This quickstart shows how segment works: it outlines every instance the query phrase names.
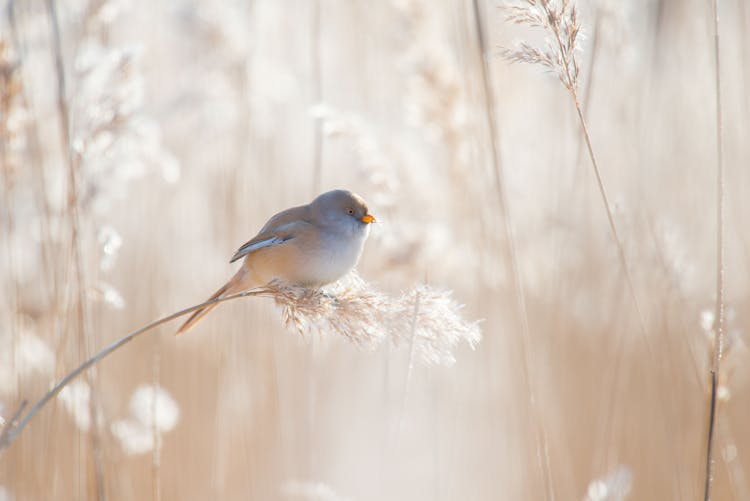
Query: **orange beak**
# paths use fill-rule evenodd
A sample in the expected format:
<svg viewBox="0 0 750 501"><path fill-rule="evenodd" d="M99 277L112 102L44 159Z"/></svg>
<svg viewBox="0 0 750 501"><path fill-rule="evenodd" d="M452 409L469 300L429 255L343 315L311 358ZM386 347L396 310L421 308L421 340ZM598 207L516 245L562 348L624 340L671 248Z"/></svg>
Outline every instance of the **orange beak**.
<svg viewBox="0 0 750 501"><path fill-rule="evenodd" d="M367 224L377 221L375 217L369 214L365 214L361 219L361 221Z"/></svg>

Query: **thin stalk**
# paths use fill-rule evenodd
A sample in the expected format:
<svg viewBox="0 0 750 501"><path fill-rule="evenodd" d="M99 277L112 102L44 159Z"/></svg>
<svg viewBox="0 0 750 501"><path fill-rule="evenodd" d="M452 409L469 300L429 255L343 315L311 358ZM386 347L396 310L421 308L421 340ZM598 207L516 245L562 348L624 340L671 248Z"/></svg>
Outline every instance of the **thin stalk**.
<svg viewBox="0 0 750 501"><path fill-rule="evenodd" d="M583 162L585 145L584 147L583 134L576 134L576 153L574 166L575 170L570 180L570 184L566 190L560 189L556 190L556 200L557 214L562 214L567 205L563 195L564 190L571 194L573 199L577 198L580 191L585 198L584 206L588 206L589 191L584 189L586 183L580 182L584 177L584 169ZM596 9L591 38L591 47L584 87L582 94L584 115L587 119L594 88L594 71L597 66L601 40L600 32L602 14L600 9ZM569 281L563 279L558 281L555 297L560 298L556 303L553 318L555 322L560 322L566 313L566 294L570 293ZM554 250L555 269L562 269L561 264L564 249L569 248L571 236L567 233L563 233L556 240ZM577 481L571 465L567 464L566 471L562 473L569 483L576 485ZM590 229L591 225L587 224L585 228ZM591 212L586 210L587 217ZM568 290L565 290L566 284L568 284Z"/></svg>
<svg viewBox="0 0 750 501"><path fill-rule="evenodd" d="M492 91L491 75L487 66L485 35L478 0L473 0L472 4L478 45L481 58L481 71L487 123L489 131L494 177L494 183L507 243L507 257L511 275L512 287L515 293L516 305L521 326L522 367L529 397L530 409L535 435L537 460L544 480L545 490L545 500L554 501L555 497L549 458L549 450L546 430L541 418L536 397L536 383L533 371L534 364L531 354L531 337L524 289L516 253L515 236L510 216L500 155L497 145L497 127L494 95Z"/></svg>
<svg viewBox="0 0 750 501"><path fill-rule="evenodd" d="M653 352L648 340L645 322L628 264L624 248L615 223L610 201L593 148L587 124L577 92L577 76L571 68L571 62L567 56L561 36L558 23L550 22L549 26L555 37L563 65L565 79L563 83L568 90L574 103L596 180L597 185L606 214L610 231L617 248L620 264L625 276L627 287L632 299L637 314L640 330L650 352ZM624 340L621 334L618 341L612 372L614 376L613 388L617 388L623 351L621 346ZM610 440L615 403L614 392L609 392L609 398L607 427L605 431L606 443L610 443ZM545 3L545 11L549 14L548 7ZM575 60L573 64L575 69Z"/></svg>
<svg viewBox="0 0 750 501"><path fill-rule="evenodd" d="M618 233L611 209L611 205L600 172L591 143L591 140L581 106L578 100L577 94L574 90L572 93L576 109L594 171L598 187L606 212L610 229L617 246L619 258L624 271L629 290L632 296L637 313L641 330L644 334L646 333L645 322L639 302L637 298L631 274L628 265L621 239Z"/></svg>
<svg viewBox="0 0 750 501"><path fill-rule="evenodd" d="M710 374L710 390L708 427L706 441L706 456L704 490L704 501L710 501L713 476L715 426L717 414L717 395L719 374L723 348L724 324L725 267L724 262L724 195L723 131L720 54L720 42L718 8L718 0L712 0L712 6L714 37L716 129L716 146L717 150L716 177L717 200L716 215L716 251L717 255L716 272L716 297L713 353Z"/></svg>
<svg viewBox="0 0 750 501"><path fill-rule="evenodd" d="M598 189L600 193L607 217L611 233L616 244L620 261L624 271L629 290L632 296L639 320L641 331L646 334L645 322L639 302L637 297L628 265L623 245L618 233L611 208L611 205L601 174L592 145L585 117L581 106L572 72L571 73L570 64L567 58L563 57L564 66L568 83L567 87L574 102L582 131L595 175ZM553 29L558 46L561 54L565 53L558 29Z"/></svg>
<svg viewBox="0 0 750 501"><path fill-rule="evenodd" d="M66 375L46 393L37 402L20 420L16 418L8 421L0 436L0 452L7 448L18 436L23 429L41 409L65 387L77 377L88 369L142 334L170 321L209 305L244 297L270 295L266 288L257 288L224 297L213 299L191 307L181 310L150 323L126 335L98 352Z"/></svg>
<svg viewBox="0 0 750 501"><path fill-rule="evenodd" d="M306 361L307 366L306 419L308 444L306 458L307 462L306 467L307 475L311 478L315 478L316 454L315 439L317 384L316 377L316 342L314 334L309 343L310 356ZM322 100L322 79L321 56L321 0L312 0L311 5L311 26L310 61L312 73L313 99L313 105L319 105ZM316 116L313 120L313 197L320 193L322 185L322 166L323 148L322 117Z"/></svg>
<svg viewBox="0 0 750 501"><path fill-rule="evenodd" d="M561 37L558 22L548 21L548 26L555 39L559 52L559 57L563 64L564 74L563 84L568 90L573 100L594 172L612 235L617 247L620 261L625 272L627 281L638 315L642 332L646 332L645 325L627 262L623 246L616 227L609 199L600 171L592 145L586 121L577 91L577 75L571 68L571 63ZM542 7L549 20L553 19L548 2L542 1ZM575 67L575 60L572 65Z"/></svg>
<svg viewBox="0 0 750 501"><path fill-rule="evenodd" d="M10 324L11 348L15 354L19 339L21 327L21 315L19 311L19 303L21 295L21 284L16 266L18 262L18 248L16 240L16 226L14 218L14 208L16 177L15 170L6 151L10 136L7 117L14 100L23 98L23 86L15 86L16 80L21 80L20 73L21 56L8 61L8 65L3 63L3 74L0 78L0 82L4 86L1 90L3 103L0 112L0 174L2 179L5 213L8 218L0 222L5 230L6 264L9 277L7 294L11 295L7 305L11 318ZM14 8L12 2L8 7L8 13L11 22L15 29ZM18 380L17 361L13 356L11 361L12 369L11 374L15 374ZM16 31L13 29L13 44L21 54ZM2 51L10 50L2 40Z"/></svg>
<svg viewBox="0 0 750 501"><path fill-rule="evenodd" d="M322 100L322 75L320 47L321 31L321 0L314 0L312 4L311 35L311 52L312 78L314 105L320 104ZM315 196L321 191L322 181L322 156L323 150L322 123L322 118L314 117L314 140L313 163L313 189Z"/></svg>
<svg viewBox="0 0 750 501"><path fill-rule="evenodd" d="M160 387L161 365L161 347L158 337L154 341L152 367L152 383L154 390L151 405L151 411L153 443L151 472L152 480L152 499L155 501L161 501L161 450L162 442L161 431L157 425L156 415L157 413L157 396L156 389Z"/></svg>
<svg viewBox="0 0 750 501"><path fill-rule="evenodd" d="M631 296L637 315L639 323L639 328L644 338L648 342L646 327L640 304L637 297L632 277L628 265L622 242L619 236L612 212L610 203L594 152L585 118L575 88L571 88L570 92L575 105L581 128L595 175L599 192L604 206L613 240L615 241L621 266L623 270L628 290ZM621 365L624 352L623 347L624 335L620 333L616 348L616 352L612 369L614 376L613 388L617 388ZM615 391L610 391L609 397L607 428L605 432L605 443L611 443L611 427L615 404Z"/></svg>
<svg viewBox="0 0 750 501"><path fill-rule="evenodd" d="M742 80L744 116L746 117L750 116L750 98L748 95L750 91L750 70L749 66L750 56L750 47L748 47L750 40L747 35L747 25L748 15L746 2L742 0L737 1L738 15L738 23L739 25L742 67Z"/></svg>
<svg viewBox="0 0 750 501"><path fill-rule="evenodd" d="M51 228L52 210L47 193L47 177L41 156L42 148L38 130L35 123L30 123L25 129L26 136L29 144L26 149L29 157L29 163L33 168L35 174L36 188L36 193L41 210L42 217L40 219L41 232L44 237L41 247L43 276L48 277L44 289L49 295L53 310L58 312L59 306L59 275L52 265L54 250L52 249L53 241ZM27 50L23 44L20 36L17 22L16 1L11 1L8 6L8 16L11 35L14 45L19 52L18 71L21 72L26 60ZM23 107L31 109L27 88L23 85L22 90Z"/></svg>
<svg viewBox="0 0 750 501"><path fill-rule="evenodd" d="M402 427L404 418L406 411L409 396L416 353L416 344L417 326L419 313L420 299L418 293L415 298L415 301L410 329L410 340L408 364L404 384L404 393L402 401L401 410L396 436L398 441L400 441Z"/></svg>
<svg viewBox="0 0 750 501"><path fill-rule="evenodd" d="M68 171L68 206L71 228L71 243L76 289L76 299L75 312L83 347L87 355L93 350L93 340L89 331L86 303L86 282L83 265L81 246L80 216L78 206L78 166L71 145L70 117L66 95L66 82L59 22L55 1L47 0L46 4L52 27L53 44L53 52L57 78L57 102L61 124L61 131L63 138L63 145ZM96 387L93 376L89 382L92 393L90 401L90 414L92 425L91 441L94 463L94 473L97 499L105 500L105 493L103 463L99 432L99 424L97 408Z"/></svg>
<svg viewBox="0 0 750 501"><path fill-rule="evenodd" d="M4 239L7 261L5 265L7 266L10 284L7 293L11 296L8 302L8 306L11 318L10 324L11 346L12 353L16 353L21 331L21 315L19 311L19 302L21 295L21 284L16 271L17 255L17 246L14 238L16 233L13 209L14 188L12 168L6 160L4 148L5 141L0 137L0 174L3 180L3 197L5 201L5 210L8 220L2 221L5 231ZM11 360L12 369L11 374L15 374L18 380L17 357L13 356ZM4 134L5 130L0 130L0 134ZM17 380L16 387L20 387Z"/></svg>

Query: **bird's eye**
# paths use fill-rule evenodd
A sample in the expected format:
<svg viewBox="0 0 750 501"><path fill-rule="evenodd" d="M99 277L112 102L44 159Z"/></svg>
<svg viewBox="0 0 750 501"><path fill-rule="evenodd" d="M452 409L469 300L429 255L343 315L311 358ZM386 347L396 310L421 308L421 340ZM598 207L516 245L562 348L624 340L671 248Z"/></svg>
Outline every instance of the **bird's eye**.
<svg viewBox="0 0 750 501"><path fill-rule="evenodd" d="M350 208L348 209L347 210L347 214L352 215L354 214L354 210Z"/></svg>

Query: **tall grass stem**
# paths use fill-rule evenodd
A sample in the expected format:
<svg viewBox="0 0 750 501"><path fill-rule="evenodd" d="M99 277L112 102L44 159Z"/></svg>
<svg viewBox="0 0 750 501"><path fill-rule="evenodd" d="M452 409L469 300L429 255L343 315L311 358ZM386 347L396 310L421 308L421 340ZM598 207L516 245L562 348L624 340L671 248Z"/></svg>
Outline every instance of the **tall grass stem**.
<svg viewBox="0 0 750 501"><path fill-rule="evenodd" d="M9 420L0 434L0 452L7 448L18 436L23 429L40 410L66 386L78 376L100 361L141 335L163 324L209 305L243 297L263 295L267 290L262 289L253 289L236 294L210 300L166 316L148 324L130 333L109 345L85 361L76 368L67 374L35 403L33 407L19 419L21 412L17 412L16 419Z"/></svg>
<svg viewBox="0 0 750 501"><path fill-rule="evenodd" d="M715 443L715 430L717 410L717 395L724 337L724 297L725 293L724 236L724 200L725 194L724 181L723 148L723 127L721 81L720 50L720 38L718 8L718 0L712 0L712 11L714 38L714 62L716 125L716 282L716 298L714 322L714 333L713 352L710 371L710 390L708 427L706 439L706 457L704 491L704 501L709 501L711 497Z"/></svg>
<svg viewBox="0 0 750 501"><path fill-rule="evenodd" d="M59 114L64 154L68 171L68 194L67 207L71 229L70 235L76 294L75 313L83 348L86 356L93 351L94 341L89 328L86 301L87 285L82 257L81 242L81 225L79 209L78 184L78 167L75 155L71 147L70 114L67 99L67 89L59 21L55 0L47 0L46 5L52 29L52 44L57 80L57 102ZM89 412L92 425L91 444L93 454L95 486L98 500L103 501L105 497L103 458L100 440L98 412L98 401L96 393L95 374L91 374L90 379L91 397L89 401Z"/></svg>

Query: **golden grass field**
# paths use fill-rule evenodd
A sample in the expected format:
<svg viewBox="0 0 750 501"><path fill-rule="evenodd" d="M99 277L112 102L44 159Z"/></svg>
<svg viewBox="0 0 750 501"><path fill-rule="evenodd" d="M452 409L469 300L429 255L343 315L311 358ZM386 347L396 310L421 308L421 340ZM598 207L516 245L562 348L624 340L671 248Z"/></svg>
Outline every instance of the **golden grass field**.
<svg viewBox="0 0 750 501"><path fill-rule="evenodd" d="M246 297L223 304L193 331L175 338L179 320L142 335L95 365L48 403L0 453L0 501L96 499L125 500L704 500L714 331L721 325L725 337L718 381L711 500L750 500L750 374L746 344L750 318L750 5L744 0L718 2L722 133L718 136L714 16L709 0L582 0L578 3L577 76L567 90L554 68L509 62L517 39L531 45L514 59L530 59L553 33L508 21L500 2L480 0L251 0L138 2L133 0L3 0L0 23L0 415L7 428L21 401L37 402L52 385L94 353L140 326L205 299L234 273L229 257L275 213L332 188L348 188L364 196L377 219L357 270L368 286L392 298L421 284L451 292L466 323L480 321L482 340L472 348L465 338L450 347L455 363L426 363L415 348L417 312L394 318L396 329L383 342L363 347L326 328L302 336L282 321L281 309L269 298ZM604 204L570 88L578 97L608 201ZM434 324L438 344L451 327L427 301L420 313ZM540 10L547 1L533 0L522 8ZM720 165L726 190L717 196ZM572 4L549 3L569 14Z"/></svg>

